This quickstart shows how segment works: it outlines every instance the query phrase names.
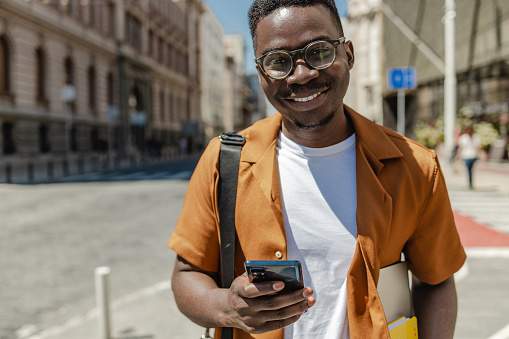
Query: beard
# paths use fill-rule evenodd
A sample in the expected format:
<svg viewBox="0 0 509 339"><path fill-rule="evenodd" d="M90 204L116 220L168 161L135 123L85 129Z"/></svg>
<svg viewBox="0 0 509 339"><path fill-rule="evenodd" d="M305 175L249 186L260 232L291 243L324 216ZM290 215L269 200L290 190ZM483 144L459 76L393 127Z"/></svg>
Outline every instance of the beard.
<svg viewBox="0 0 509 339"><path fill-rule="evenodd" d="M327 81L312 81L304 85L299 85L295 84L289 85L287 88L279 90L276 96L280 100L284 100L292 95L298 95L304 92L309 92L315 90L320 90L327 89L327 91L332 90L336 87L341 85L340 81L336 78L333 78ZM294 116L286 116L298 129L306 131L318 129L325 126L331 122L336 114L342 103L340 99L334 106L330 112L326 115L316 119L312 119L306 122L299 120ZM308 113L310 117L314 115L312 111Z"/></svg>
<svg viewBox="0 0 509 339"><path fill-rule="evenodd" d="M328 115L326 115L323 119L315 121L308 122L306 123L299 121L294 118L290 118L290 120L295 126L301 130L307 131L311 130L318 129L325 126L331 122L337 112L337 111L341 105L342 104L337 104Z"/></svg>

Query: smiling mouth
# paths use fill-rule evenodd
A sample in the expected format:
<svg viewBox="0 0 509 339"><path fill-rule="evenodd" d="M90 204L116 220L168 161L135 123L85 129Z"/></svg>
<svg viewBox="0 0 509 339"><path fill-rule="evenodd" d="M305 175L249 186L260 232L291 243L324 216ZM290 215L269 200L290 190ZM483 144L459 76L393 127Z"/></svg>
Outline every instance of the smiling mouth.
<svg viewBox="0 0 509 339"><path fill-rule="evenodd" d="M293 100L297 102L304 103L312 100L319 96L322 93L320 92L317 93L307 97L301 98L294 98Z"/></svg>

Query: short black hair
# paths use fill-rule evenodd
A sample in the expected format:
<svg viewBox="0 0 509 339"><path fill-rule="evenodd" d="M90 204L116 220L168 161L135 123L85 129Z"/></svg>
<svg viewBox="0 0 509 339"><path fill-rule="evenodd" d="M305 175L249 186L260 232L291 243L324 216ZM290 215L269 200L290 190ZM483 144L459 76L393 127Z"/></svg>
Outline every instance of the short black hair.
<svg viewBox="0 0 509 339"><path fill-rule="evenodd" d="M248 13L249 23L251 34L253 41L253 45L256 52L256 29L258 24L261 19L269 15L277 9L288 7L305 7L317 5L322 5L328 9L335 24L341 35L343 35L343 29L340 17L336 6L334 0L255 0L252 5Z"/></svg>

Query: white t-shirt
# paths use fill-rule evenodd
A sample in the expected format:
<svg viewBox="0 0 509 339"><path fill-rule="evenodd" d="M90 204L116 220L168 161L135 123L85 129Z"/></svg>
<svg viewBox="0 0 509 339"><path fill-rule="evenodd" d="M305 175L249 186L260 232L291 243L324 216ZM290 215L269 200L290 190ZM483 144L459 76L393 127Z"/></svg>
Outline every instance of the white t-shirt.
<svg viewBox="0 0 509 339"><path fill-rule="evenodd" d="M461 151L460 155L461 159L474 159L478 157L478 150L481 144L480 138L475 134L470 137L467 133L461 135L458 141L458 145L461 147Z"/></svg>
<svg viewBox="0 0 509 339"><path fill-rule="evenodd" d="M323 148L308 148L295 143L286 137L280 132L277 145L277 153L287 245L287 259L298 260L302 263L305 286L313 287L316 304L294 324L285 328L285 339L296 338L337 338L346 339L350 338L346 306L347 302L346 277L355 251L357 231L356 218L356 207L355 134L338 144Z"/></svg>

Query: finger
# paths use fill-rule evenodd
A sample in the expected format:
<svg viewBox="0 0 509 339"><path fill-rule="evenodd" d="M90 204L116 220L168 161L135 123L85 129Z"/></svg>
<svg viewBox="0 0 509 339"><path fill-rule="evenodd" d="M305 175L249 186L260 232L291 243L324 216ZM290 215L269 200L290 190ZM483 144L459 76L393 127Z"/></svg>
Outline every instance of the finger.
<svg viewBox="0 0 509 339"><path fill-rule="evenodd" d="M290 305L290 306L275 310L265 311L261 313L264 320L267 322L284 320L292 317L301 315L310 308L316 303L316 298L310 297L296 304Z"/></svg>
<svg viewBox="0 0 509 339"><path fill-rule="evenodd" d="M299 314L288 318L280 320L265 322L262 327L258 328L250 328L250 333L255 334L263 333L267 332L281 329L292 324L298 320L300 318L301 314Z"/></svg>
<svg viewBox="0 0 509 339"><path fill-rule="evenodd" d="M270 295L282 290L285 286L282 281L274 281L270 282L250 283L244 287L244 292L243 296L247 298L254 298L262 296Z"/></svg>
<svg viewBox="0 0 509 339"><path fill-rule="evenodd" d="M275 294L252 299L246 299L252 309L256 311L266 311L283 309L283 308L300 303L310 298L313 293L313 289L307 287L298 291L282 294Z"/></svg>

